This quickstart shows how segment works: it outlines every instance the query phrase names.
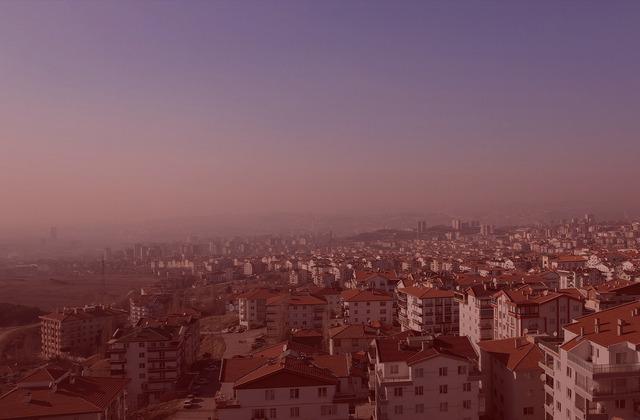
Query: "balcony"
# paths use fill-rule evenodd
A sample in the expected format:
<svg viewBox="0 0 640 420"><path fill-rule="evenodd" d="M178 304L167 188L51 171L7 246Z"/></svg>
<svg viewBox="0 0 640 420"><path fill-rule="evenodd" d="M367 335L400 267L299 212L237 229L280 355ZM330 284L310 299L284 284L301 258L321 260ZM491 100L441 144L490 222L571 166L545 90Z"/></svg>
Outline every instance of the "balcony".
<svg viewBox="0 0 640 420"><path fill-rule="evenodd" d="M640 375L640 363L624 364L593 364L591 361L583 359L572 353L568 353L568 360L590 373L594 378L598 377L613 376L636 376Z"/></svg>

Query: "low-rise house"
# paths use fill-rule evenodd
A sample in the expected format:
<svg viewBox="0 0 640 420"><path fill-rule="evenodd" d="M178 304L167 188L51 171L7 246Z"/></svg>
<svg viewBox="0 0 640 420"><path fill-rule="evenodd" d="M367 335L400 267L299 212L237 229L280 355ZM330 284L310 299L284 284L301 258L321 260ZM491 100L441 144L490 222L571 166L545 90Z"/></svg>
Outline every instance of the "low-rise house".
<svg viewBox="0 0 640 420"><path fill-rule="evenodd" d="M0 396L0 418L9 420L28 419L66 420L70 419L81 420L126 420L126 387L128 380L124 379L108 377L88 377L75 375L64 369L49 366L36 370L17 382L16 387L10 391Z"/></svg>

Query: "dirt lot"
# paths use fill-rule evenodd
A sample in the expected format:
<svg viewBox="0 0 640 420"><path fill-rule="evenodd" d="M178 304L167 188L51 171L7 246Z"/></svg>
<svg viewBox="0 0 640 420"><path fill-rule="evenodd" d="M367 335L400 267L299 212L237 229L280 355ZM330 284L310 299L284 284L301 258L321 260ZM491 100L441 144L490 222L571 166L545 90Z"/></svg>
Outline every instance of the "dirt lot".
<svg viewBox="0 0 640 420"><path fill-rule="evenodd" d="M43 275L38 277L18 278L0 278L0 301L39 307L41 309L46 311L53 310L58 307L84 305L90 303L113 303L122 299L129 291L155 282L154 277L142 275L107 275L105 281L107 293L103 296L102 289L102 279L100 275L72 275L66 276L58 276L52 277Z"/></svg>

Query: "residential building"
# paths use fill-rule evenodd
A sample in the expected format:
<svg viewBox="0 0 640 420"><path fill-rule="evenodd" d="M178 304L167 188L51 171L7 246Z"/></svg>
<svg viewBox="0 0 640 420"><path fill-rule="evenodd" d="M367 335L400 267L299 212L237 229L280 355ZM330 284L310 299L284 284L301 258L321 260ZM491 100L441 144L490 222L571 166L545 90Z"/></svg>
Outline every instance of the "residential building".
<svg viewBox="0 0 640 420"><path fill-rule="evenodd" d="M161 327L136 327L129 331L119 332L109 343L108 353L112 376L130 379L127 388L127 403L130 410L140 409L150 403L157 403L166 395L174 391L177 382L186 369L184 354L186 327L163 326Z"/></svg>
<svg viewBox="0 0 640 420"><path fill-rule="evenodd" d="M499 340L493 340L483 341L478 344L480 351L480 364L482 375L482 383L485 399L485 415L492 420L508 420L512 419L535 420L545 420L544 405L545 394L540 376L543 372L539 365L542 360L543 354L531 337L516 337Z"/></svg>
<svg viewBox="0 0 640 420"><path fill-rule="evenodd" d="M223 387L229 394L219 393L216 399L216 409L219 420L256 419L314 419L343 420L349 417L349 403L354 395L342 393L339 388L341 382L331 369L320 367L309 358L287 352L275 358L241 358L233 361L234 369L229 369L223 364L220 375Z"/></svg>
<svg viewBox="0 0 640 420"><path fill-rule="evenodd" d="M116 329L126 324L128 315L125 311L102 305L64 308L64 309L40 316L41 332L41 353L43 358L48 359L80 356L85 357L104 351L108 340Z"/></svg>
<svg viewBox="0 0 640 420"><path fill-rule="evenodd" d="M581 298L575 294L567 292L553 292L546 290L539 292L533 290L527 286L523 286L516 289L504 289L496 293L493 298L494 314L494 339L512 338L536 332L540 334L547 334L551 336L557 336L562 334L562 327L583 314L583 304Z"/></svg>
<svg viewBox="0 0 640 420"><path fill-rule="evenodd" d="M331 355L351 353L361 351L368 351L374 339L382 335L381 330L362 324L353 324L334 327L329 330L329 352Z"/></svg>
<svg viewBox="0 0 640 420"><path fill-rule="evenodd" d="M0 396L0 418L10 420L18 419L77 420L126 420L126 391L127 379L104 377L88 377L76 375L67 370L52 366L47 366L36 370L17 382L16 386L8 392Z"/></svg>
<svg viewBox="0 0 640 420"><path fill-rule="evenodd" d="M391 324L393 320L393 297L388 293L377 290L369 290L349 289L341 292L341 297L343 308L344 324L370 324L374 322L378 322L384 324Z"/></svg>
<svg viewBox="0 0 640 420"><path fill-rule="evenodd" d="M373 289L385 291L389 293L393 292L399 280L396 271L355 271L351 280L347 286L351 288L364 290L367 289Z"/></svg>
<svg viewBox="0 0 640 420"><path fill-rule="evenodd" d="M269 299L266 304L266 316L267 336L272 339L279 340L287 338L292 329L318 329L323 330L327 324L329 319L329 310L327 302L324 298L308 294L299 294L283 294L275 296Z"/></svg>
<svg viewBox="0 0 640 420"><path fill-rule="evenodd" d="M414 286L410 287L398 289L398 319L403 331L408 330L432 334L439 333L451 335L457 335L459 330L459 306L455 298L453 290L443 290L436 288L430 288Z"/></svg>
<svg viewBox="0 0 640 420"><path fill-rule="evenodd" d="M370 356L373 369L370 374L375 399L374 420L412 419L465 420L479 419L479 385L480 375L477 364L477 355L467 337L451 336L420 336L416 337L376 339Z"/></svg>
<svg viewBox="0 0 640 420"><path fill-rule="evenodd" d="M267 300L280 294L278 292L266 289L253 289L237 295L238 303L239 324L249 329L262 327L266 325L266 308Z"/></svg>
<svg viewBox="0 0 640 420"><path fill-rule="evenodd" d="M465 288L464 290L455 292L456 301L458 302L459 312L459 335L468 336L471 342L477 350L477 343L486 340L492 340L494 335L493 331L494 317L494 309L492 303L492 297L498 290L485 283Z"/></svg>
<svg viewBox="0 0 640 420"><path fill-rule="evenodd" d="M169 293L155 292L145 293L135 297L130 298L130 313L129 311L130 322L133 326L137 325L138 321L143 318L156 318L161 317L171 312L173 301L173 295Z"/></svg>
<svg viewBox="0 0 640 420"><path fill-rule="evenodd" d="M633 419L638 418L640 394L640 324L640 302L636 301L618 306L579 318L569 325L564 327L564 338L560 340L540 340L539 344L544 353L544 360L540 365L544 370L545 401L546 419L578 419L598 420Z"/></svg>

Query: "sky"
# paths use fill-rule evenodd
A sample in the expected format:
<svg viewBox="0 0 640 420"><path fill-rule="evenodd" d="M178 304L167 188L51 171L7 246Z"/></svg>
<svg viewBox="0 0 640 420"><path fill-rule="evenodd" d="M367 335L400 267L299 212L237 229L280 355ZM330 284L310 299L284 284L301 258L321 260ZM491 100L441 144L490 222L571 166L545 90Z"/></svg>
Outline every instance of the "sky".
<svg viewBox="0 0 640 420"><path fill-rule="evenodd" d="M571 205L629 211L640 210L640 47L640 1L523 1L519 2L375 1L1 1L0 3L0 228L136 221L233 213L304 212L343 214L410 212L447 212L458 215L473 209L499 211L513 205L559 208Z"/></svg>

